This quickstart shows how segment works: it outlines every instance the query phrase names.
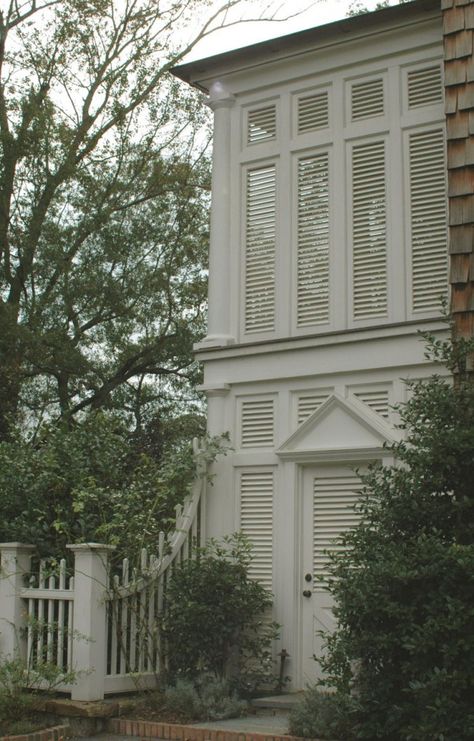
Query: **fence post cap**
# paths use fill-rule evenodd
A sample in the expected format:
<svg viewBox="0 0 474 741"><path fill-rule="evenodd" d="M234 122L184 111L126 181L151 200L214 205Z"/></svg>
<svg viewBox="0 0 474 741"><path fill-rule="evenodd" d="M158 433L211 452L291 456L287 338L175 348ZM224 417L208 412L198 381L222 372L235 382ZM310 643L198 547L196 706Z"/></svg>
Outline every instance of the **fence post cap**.
<svg viewBox="0 0 474 741"><path fill-rule="evenodd" d="M92 543L71 544L67 544L66 548L73 551L111 551L116 549L116 545L112 545L90 542Z"/></svg>
<svg viewBox="0 0 474 741"><path fill-rule="evenodd" d="M19 542L5 542L0 544L0 550L3 551L13 550L18 551L32 551L36 550L36 545L27 544Z"/></svg>

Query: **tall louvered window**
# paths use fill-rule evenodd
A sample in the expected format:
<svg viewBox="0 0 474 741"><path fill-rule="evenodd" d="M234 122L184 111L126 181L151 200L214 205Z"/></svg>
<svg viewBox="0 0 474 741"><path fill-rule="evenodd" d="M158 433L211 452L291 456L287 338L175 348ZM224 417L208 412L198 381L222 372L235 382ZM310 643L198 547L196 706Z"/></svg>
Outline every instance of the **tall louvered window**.
<svg viewBox="0 0 474 741"><path fill-rule="evenodd" d="M329 576L328 567L330 559L328 552L342 551L345 547L337 542L339 537L357 524L359 516L354 507L358 499L361 486L360 480L357 476L339 475L341 476L319 477L314 477L313 500L313 563L314 589L317 591L324 588L324 584Z"/></svg>
<svg viewBox="0 0 474 741"><path fill-rule="evenodd" d="M313 156L299 159L298 165L297 249L297 326L302 327L327 323L329 319L329 157L327 151Z"/></svg>
<svg viewBox="0 0 474 741"><path fill-rule="evenodd" d="M252 400L242 401L241 408L241 447L252 448L271 447L274 442L274 403L272 399L262 399L260 400Z"/></svg>
<svg viewBox="0 0 474 741"><path fill-rule="evenodd" d="M407 76L408 94L408 108L417 108L421 106L437 104L443 102L443 84L440 64L420 69L409 71Z"/></svg>
<svg viewBox="0 0 474 741"><path fill-rule="evenodd" d="M250 333L274 330L275 312L275 256L276 234L276 169L274 165L248 170L247 177L246 223L245 274L245 331Z"/></svg>
<svg viewBox="0 0 474 741"><path fill-rule="evenodd" d="M412 262L412 292L413 312L419 312L440 309L441 297L445 296L447 291L447 230L444 134L442 129L410 133L409 142L410 210Z"/></svg>
<svg viewBox="0 0 474 741"><path fill-rule="evenodd" d="M313 413L327 400L329 393L326 389L320 391L316 390L314 391L300 394L297 403L297 421L298 425L302 424Z"/></svg>
<svg viewBox="0 0 474 741"><path fill-rule="evenodd" d="M247 138L248 144L254 144L275 139L276 135L276 107L274 104L248 112L248 123Z"/></svg>
<svg viewBox="0 0 474 741"><path fill-rule="evenodd" d="M383 115L384 111L384 84L383 79L379 78L357 83L353 83L351 87L351 115L352 121L371 118L377 116Z"/></svg>
<svg viewBox="0 0 474 741"><path fill-rule="evenodd" d="M354 319L368 319L387 316L387 247L385 151L384 140L355 145L352 152L352 208L353 270L352 278L353 286L353 311Z"/></svg>
<svg viewBox="0 0 474 741"><path fill-rule="evenodd" d="M389 398L387 389L379 389L377 390L372 390L356 391L354 394L358 399L368 406L375 412L386 419L389 417Z"/></svg>
<svg viewBox="0 0 474 741"><path fill-rule="evenodd" d="M240 473L240 528L250 541L253 547L253 554L249 569L249 575L260 582L268 589L272 589L272 550L273 490L274 486L273 471L254 470Z"/></svg>
<svg viewBox="0 0 474 741"><path fill-rule="evenodd" d="M302 96L298 99L297 108L297 131L299 135L325 128L329 126L329 98L328 91Z"/></svg>

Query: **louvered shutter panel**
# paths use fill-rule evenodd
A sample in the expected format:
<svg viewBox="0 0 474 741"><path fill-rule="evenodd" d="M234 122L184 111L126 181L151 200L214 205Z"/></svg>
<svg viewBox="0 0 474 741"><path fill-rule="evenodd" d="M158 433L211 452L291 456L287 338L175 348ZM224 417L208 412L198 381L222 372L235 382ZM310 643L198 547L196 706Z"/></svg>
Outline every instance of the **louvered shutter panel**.
<svg viewBox="0 0 474 741"><path fill-rule="evenodd" d="M297 128L298 134L302 134L323 128L329 127L329 102L328 91L324 92L300 97L297 104Z"/></svg>
<svg viewBox="0 0 474 741"><path fill-rule="evenodd" d="M300 159L298 163L298 204L297 237L297 326L302 327L329 322L329 154L325 152L311 157Z"/></svg>
<svg viewBox="0 0 474 741"><path fill-rule="evenodd" d="M442 129L410 134L409 143L411 247L412 251L412 296L414 312L433 310L441 310L440 299L447 294L447 226L445 158L444 133Z"/></svg>
<svg viewBox="0 0 474 741"><path fill-rule="evenodd" d="M314 391L315 392L300 395L298 398L297 411L297 419L298 425L302 424L305 420L323 404L327 399L329 395L327 391L322 392Z"/></svg>
<svg viewBox="0 0 474 741"><path fill-rule="evenodd" d="M355 476L333 476L329 477L315 477L313 493L313 562L314 590L321 590L329 575L328 568L330 559L327 551L335 552L344 550L346 548L336 541L339 537L357 524L359 516L354 507L359 498L361 487L360 479Z"/></svg>
<svg viewBox="0 0 474 741"><path fill-rule="evenodd" d="M274 439L274 402L271 400L257 400L243 401L241 407L241 443L242 447L268 447L273 445Z"/></svg>
<svg viewBox="0 0 474 741"><path fill-rule="evenodd" d="M409 71L407 77L408 91L408 104L409 108L415 108L426 105L430 105L443 102L444 97L443 92L443 83L441 69L440 65Z"/></svg>
<svg viewBox="0 0 474 741"><path fill-rule="evenodd" d="M245 328L248 333L274 330L275 303L275 254L276 232L276 167L273 165L248 171L247 179L246 226L245 280Z"/></svg>
<svg viewBox="0 0 474 741"><path fill-rule="evenodd" d="M354 394L358 399L368 406L375 412L388 420L389 414L389 409L388 390L376 390L374 391L361 391Z"/></svg>
<svg viewBox="0 0 474 741"><path fill-rule="evenodd" d="M385 148L383 140L354 146L352 156L352 225L353 247L353 312L355 320L386 316L387 312L386 219L386 197Z"/></svg>
<svg viewBox="0 0 474 741"><path fill-rule="evenodd" d="M379 78L373 80L352 84L351 91L351 112L353 121L370 118L384 114L384 86L383 79Z"/></svg>
<svg viewBox="0 0 474 741"><path fill-rule="evenodd" d="M250 577L257 580L268 589L272 589L272 532L273 510L273 472L269 471L241 472L240 485L240 510L241 520L240 524L242 533L251 541L253 548L253 554L249 569Z"/></svg>
<svg viewBox="0 0 474 741"><path fill-rule="evenodd" d="M248 112L248 144L253 144L275 139L276 135L276 105L271 105Z"/></svg>

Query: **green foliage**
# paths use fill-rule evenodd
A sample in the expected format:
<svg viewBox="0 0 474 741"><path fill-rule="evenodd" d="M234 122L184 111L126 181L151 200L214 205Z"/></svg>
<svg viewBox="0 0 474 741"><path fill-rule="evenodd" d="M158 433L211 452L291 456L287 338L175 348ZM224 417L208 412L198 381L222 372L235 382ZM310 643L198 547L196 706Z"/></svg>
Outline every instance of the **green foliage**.
<svg viewBox="0 0 474 741"><path fill-rule="evenodd" d="M37 714L39 706L39 696L37 690L41 687L43 701L45 692L52 692L62 680L73 684L75 680L74 672L70 672L66 675L57 667L50 663L39 664L34 670L28 669L24 661L19 658L7 658L0 656L0 731L11 734L19 734L43 728L47 725ZM29 690L24 690L27 685Z"/></svg>
<svg viewBox="0 0 474 741"><path fill-rule="evenodd" d="M327 638L328 652L322 663L328 677L325 683L337 689L337 702L347 702L351 696L355 709L352 715L355 738L395 741L447 739L466 740L474 737L474 632L474 406L474 382L465 367L474 343L460 340L452 346L449 342L431 341L430 351L434 360L443 361L455 372L455 380L435 376L427 381L411 383L411 399L399 409L407 438L393 448L398 464L384 469L374 467L364 478L361 525L344 538L351 551L333 558L331 593L335 596L338 630Z"/></svg>
<svg viewBox="0 0 474 741"><path fill-rule="evenodd" d="M156 549L159 530L168 531L174 526L175 507L188 494L196 472L196 464L190 442L179 446L163 460L156 460L146 453L137 451L129 430L120 419L98 413L87 417L83 424L72 428L62 425L45 428L34 446L25 444L21 439L0 443L0 539L4 541L16 540L37 545L42 556L64 556L66 543L93 541L117 545L117 557L138 554L142 546ZM212 460L220 448L219 441L210 441L206 457Z"/></svg>
<svg viewBox="0 0 474 741"><path fill-rule="evenodd" d="M206 151L207 114L194 93L169 76L169 70L190 48L175 49L172 41L200 9L205 11L206 0L185 0L164 7L153 0L85 2L81 0L8 2L0 17L0 325L0 439L9 437L18 421L30 434L45 419L79 419L86 409L124 409L139 421L143 408L172 401L177 392L195 399L192 388L199 371L192 357L192 344L204 332L208 222L209 163Z"/></svg>
<svg viewBox="0 0 474 741"><path fill-rule="evenodd" d="M173 573L167 586L166 610L161 623L170 661L169 669L172 677L195 679L203 673L209 673L219 678L229 675L242 688L248 683L248 690L272 676L271 642L276 636L278 626L264 618L272 603L271 595L257 582L248 577L248 567L252 557L250 543L241 534L233 534L219 543L212 539L205 548L196 550L195 558L182 563Z"/></svg>
<svg viewBox="0 0 474 741"><path fill-rule="evenodd" d="M178 679L174 686L169 686L155 698L155 704L162 717L179 722L202 721L212 721L238 717L244 714L247 708L247 703L239 699L236 693L225 680L204 676L197 684L188 679Z"/></svg>
<svg viewBox="0 0 474 741"><path fill-rule="evenodd" d="M316 738L346 741L353 738L352 716L355 704L350 696L320 691L319 687L311 687L306 690L302 699L291 709L289 717L289 733L297 737Z"/></svg>

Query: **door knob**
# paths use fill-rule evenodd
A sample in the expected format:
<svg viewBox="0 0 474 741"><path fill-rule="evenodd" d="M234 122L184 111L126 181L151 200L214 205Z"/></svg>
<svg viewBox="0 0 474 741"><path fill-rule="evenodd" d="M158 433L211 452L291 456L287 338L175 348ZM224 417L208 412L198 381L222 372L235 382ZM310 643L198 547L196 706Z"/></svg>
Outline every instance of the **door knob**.
<svg viewBox="0 0 474 741"><path fill-rule="evenodd" d="M307 598L311 597L312 594L311 590L306 589L306 590L303 591L303 596Z"/></svg>

